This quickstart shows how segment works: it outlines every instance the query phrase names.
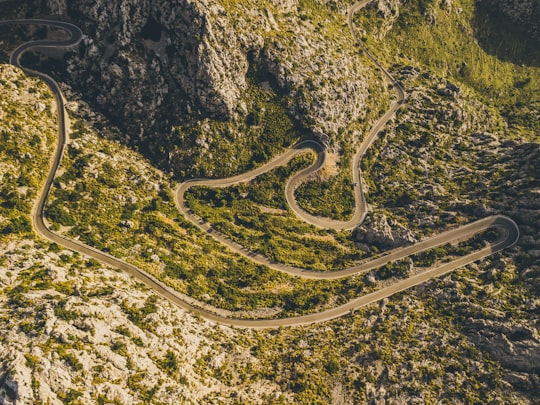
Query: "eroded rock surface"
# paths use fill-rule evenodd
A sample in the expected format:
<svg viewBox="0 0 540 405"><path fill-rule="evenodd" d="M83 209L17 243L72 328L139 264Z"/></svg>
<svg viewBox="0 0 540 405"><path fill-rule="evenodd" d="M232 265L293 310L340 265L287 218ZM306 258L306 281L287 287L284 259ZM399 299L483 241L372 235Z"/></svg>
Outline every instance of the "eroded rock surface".
<svg viewBox="0 0 540 405"><path fill-rule="evenodd" d="M370 213L362 224L356 229L356 238L358 242L365 244L369 246L375 245L379 248L385 249L389 249L413 243L417 240L416 239L411 231L401 225L392 219L388 220L385 214Z"/></svg>
<svg viewBox="0 0 540 405"><path fill-rule="evenodd" d="M200 119L235 122L244 120L249 112L246 103L247 74L251 63L272 77L278 86L289 114L321 140L336 149L336 135L345 133L350 125L365 117L368 94L368 72L359 60L354 40L346 24L347 7L333 2L306 6L294 1L283 2L273 1L266 8L256 3L230 4L217 0L133 1L92 1L36 0L33 5L21 5L18 16L59 15L83 28L85 38L79 50L68 55L65 80L87 100L123 130L130 141L139 145L144 144L156 160L174 166L174 153L182 145L171 145L171 139L166 137L175 126L188 124L197 127ZM335 22L316 15L317 8L327 8ZM382 3L381 8L389 12L390 7Z"/></svg>

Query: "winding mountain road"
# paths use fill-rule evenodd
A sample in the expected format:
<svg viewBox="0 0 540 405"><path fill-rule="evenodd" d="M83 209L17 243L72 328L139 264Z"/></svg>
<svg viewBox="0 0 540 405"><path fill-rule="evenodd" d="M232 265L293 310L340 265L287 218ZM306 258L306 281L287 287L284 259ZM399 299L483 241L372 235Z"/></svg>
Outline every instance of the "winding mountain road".
<svg viewBox="0 0 540 405"><path fill-rule="evenodd" d="M219 234L189 211L184 204L184 193L191 187L198 185L224 187L251 179L275 167L285 164L292 158L306 149L312 149L317 155L317 160L312 166L298 173L286 183L287 200L296 215L308 222L323 228L352 229L364 219L367 210L362 187L359 163L361 158L372 144L379 132L405 101L405 91L365 48L364 50L394 86L399 98L375 124L358 149L353 162L353 174L356 209L350 221L336 221L309 215L298 207L294 198L294 189L309 175L323 166L325 157L324 147L314 141L304 141L267 164L244 174L227 179L210 180L206 179L194 179L179 185L176 194L176 202L179 209L189 220L235 252L273 269L305 278L335 279L365 272L385 264L440 245L467 239L476 234L492 227L503 231L500 239L477 251L360 297L351 300L345 304L328 310L302 316L274 319L241 319L219 315L199 306L196 301L177 292L143 270L83 243L60 235L50 230L44 218L45 206L68 139L68 131L63 96L58 84L48 75L22 67L27 74L38 76L47 83L54 95L57 104L58 122L58 141L51 163L49 173L32 212L32 220L36 232L46 239L111 266L127 272L176 305L211 321L227 325L250 328L270 328L308 324L334 319L362 307L474 262L515 244L519 238L519 229L513 220L502 215L493 216L450 230L407 247L396 249L347 269L333 272L316 272L270 262L265 258L247 250ZM61 41L43 40L28 42L18 47L11 55L10 63L20 67L20 59L25 52L42 48L78 46L83 37L81 30L73 24L49 20L13 20L0 22L0 26L22 24L42 25L62 29L70 35L70 39ZM366 0L353 5L349 10L348 25L357 40L352 15L370 2Z"/></svg>
<svg viewBox="0 0 540 405"><path fill-rule="evenodd" d="M363 182L360 164L361 160L377 138L382 129L395 115L397 111L406 101L406 94L403 88L393 77L373 56L358 37L353 20L355 14L373 0L363 0L350 7L347 17L348 25L354 38L364 52L382 72L384 76L392 85L396 91L397 100L393 102L383 116L376 121L357 149L352 162L353 191L355 203L354 212L350 220L342 221L312 215L304 211L298 204L294 195L296 188L310 176L322 168L326 157L326 151L323 145L315 141L302 141L281 156L254 170L234 177L222 179L194 179L186 181L178 186L176 194L177 207L191 222L200 227L201 223L190 211L185 205L184 193L191 187L198 186L217 187L221 188L248 181L263 173L285 164L295 156L305 150L310 149L314 150L318 157L315 163L309 167L297 173L288 180L285 187L285 195L287 203L296 216L308 223L321 228L340 230L352 230L362 223L368 211L367 205L363 188ZM212 236L224 243L224 238L218 238L218 233L212 232Z"/></svg>

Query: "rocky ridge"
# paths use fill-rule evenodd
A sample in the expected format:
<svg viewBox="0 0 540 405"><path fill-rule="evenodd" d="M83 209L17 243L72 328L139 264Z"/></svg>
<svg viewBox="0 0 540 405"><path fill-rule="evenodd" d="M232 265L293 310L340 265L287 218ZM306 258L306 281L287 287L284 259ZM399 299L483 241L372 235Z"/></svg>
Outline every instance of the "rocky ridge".
<svg viewBox="0 0 540 405"><path fill-rule="evenodd" d="M539 342L537 309L540 302L536 299L540 261L538 230L540 223L540 185L538 177L540 170L540 147L538 143L506 139L510 130L500 115L477 100L470 91L456 84L438 79L428 72L421 73L412 67L402 67L396 75L406 88L411 88L407 107L387 129L386 135L375 148L380 150L378 159L367 178L374 190L373 196L386 196L382 204L391 217L399 211L399 218L410 217L410 212L416 212L414 223L405 224L408 228L431 229L461 221L460 212L476 219L494 213L508 215L518 223L521 236L517 246L501 257L488 260L488 271L483 271L483 265L469 266L478 279L473 283L470 278L457 276L434 283L443 285L434 295L441 305L452 302L452 312L458 314L464 326L463 332L476 345L489 353L507 369L506 381L517 389L533 392L539 388L538 370L535 366ZM417 171L417 176L409 175L406 187L399 179L408 170ZM505 283L524 286L512 293L500 285ZM392 231L382 223L382 234L392 240ZM514 302L520 309L504 307L504 302ZM426 171L437 171L437 176L426 176ZM453 190L461 190L459 197L453 194ZM414 129L408 125L413 122L418 123ZM372 229L360 234L366 236ZM442 159L445 165L437 164Z"/></svg>
<svg viewBox="0 0 540 405"><path fill-rule="evenodd" d="M30 403L36 400L53 404L60 404L76 399L85 403L92 403L98 399L130 404L137 403L150 394L153 403L201 403L208 394L225 398L233 393L245 401L258 404L265 395L271 397L279 388L271 382L254 384L243 393L234 387L226 388L218 379L203 377L201 366L207 373L230 362L251 362L249 353L240 350L232 357L215 345L214 333L228 335L232 330L199 321L165 301L154 296L127 275L82 262L69 251L48 252L44 255L38 253L42 249L33 241L21 241L0 247L8 259L3 265L10 273L0 275L0 287L8 293L0 295L0 327L2 343L6 348L0 356L0 402L4 404ZM22 277L28 279L29 274L40 280L40 286L24 282L20 284ZM204 366L199 364L201 357L210 363Z"/></svg>
<svg viewBox="0 0 540 405"><path fill-rule="evenodd" d="M196 126L201 118L223 121L243 121L248 113L249 96L246 92L246 74L253 63L276 82L285 97L283 101L291 115L322 141L339 150L337 136L350 130L350 124L362 119L366 113L369 73L361 64L351 35L346 24L346 7L333 2L319 2L309 7L292 0L287 2L270 1L262 5L252 2L233 4L221 0L187 1L80 1L50 0L39 2L35 0L32 7L21 5L17 15L59 15L81 26L86 36L79 52L69 53L64 79L124 131L131 142L146 145L156 159L174 166L176 150L183 146L175 144L174 137L166 136L173 127L186 124Z"/></svg>
<svg viewBox="0 0 540 405"><path fill-rule="evenodd" d="M349 318L311 327L259 332L236 330L202 321L158 298L127 275L100 266L70 253L29 240L0 245L1 252L10 259L2 265L10 272L0 274L0 325L1 345L9 349L0 351L0 397L5 405L39 401L57 404L75 400L85 403L112 401L130 404L146 401L153 403L202 403L243 401L256 404L275 401L298 402L309 399L328 401L378 401L395 399L393 392L400 392L402 402L423 401L431 395L427 386L440 398L456 401L463 393L458 384L478 384L476 390L464 389L474 398L479 391L487 398L526 404L528 400L518 391L531 392L537 385L525 359L528 353L535 353L540 343L536 332L519 321L502 321L500 311L492 310L492 321L468 321L471 339L466 338L441 316L433 316L434 307L421 302L435 291L435 296L458 317L477 310L455 294L465 281L436 281L434 286L398 300L386 300L379 305L363 310ZM477 351L480 346L509 369L486 363L486 353ZM434 380L441 378L447 383L439 388ZM317 385L317 397L313 393L310 382ZM310 369L311 378L301 377ZM433 340L438 341L436 353L433 348ZM305 387L303 393L296 390L300 385Z"/></svg>

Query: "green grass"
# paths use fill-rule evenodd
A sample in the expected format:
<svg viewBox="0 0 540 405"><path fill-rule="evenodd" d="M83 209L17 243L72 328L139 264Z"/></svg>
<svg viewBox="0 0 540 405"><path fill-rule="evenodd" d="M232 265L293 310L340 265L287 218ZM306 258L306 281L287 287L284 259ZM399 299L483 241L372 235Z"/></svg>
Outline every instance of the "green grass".
<svg viewBox="0 0 540 405"><path fill-rule="evenodd" d="M339 232L328 230L322 230L301 221L289 210L284 197L286 179L310 162L301 156L294 159L287 165L270 171L250 182L222 189L198 187L190 189L186 195L186 199L191 210L209 222L218 230L248 249L261 253L271 260L300 267L327 271L343 268L364 257L364 252L355 247L352 234L348 232Z"/></svg>
<svg viewBox="0 0 540 405"><path fill-rule="evenodd" d="M426 0L415 0L400 8L400 15L393 28L382 40L375 40L370 34L366 35L366 46L386 67L396 64L417 66L472 88L483 102L499 110L508 123L511 134L528 139L537 139L540 123L533 116L540 106L540 75L538 66L514 63L510 60L505 60L490 53L494 47L512 54L512 49L521 49L526 39L519 36L505 34L506 42L501 48L498 37L483 38L484 48L479 43L474 32L493 32L492 23L485 14L483 3L470 0L461 0L453 2L452 13L442 9L433 2ZM367 33L378 22L373 10L367 9L356 14L356 22L358 26L367 28ZM429 10L435 17L435 23L430 23L424 14ZM539 51L536 47L531 58L538 60ZM463 12L457 13L459 7Z"/></svg>

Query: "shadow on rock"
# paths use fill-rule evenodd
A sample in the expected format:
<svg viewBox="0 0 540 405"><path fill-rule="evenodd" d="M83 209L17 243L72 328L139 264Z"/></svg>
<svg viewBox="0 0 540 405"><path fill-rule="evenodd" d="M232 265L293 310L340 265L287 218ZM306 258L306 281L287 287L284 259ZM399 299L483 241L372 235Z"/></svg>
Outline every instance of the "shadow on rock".
<svg viewBox="0 0 540 405"><path fill-rule="evenodd" d="M540 66L540 3L536 0L477 0L473 24L474 34L480 46L488 53L495 56L501 60L508 61L516 64L532 66Z"/></svg>

